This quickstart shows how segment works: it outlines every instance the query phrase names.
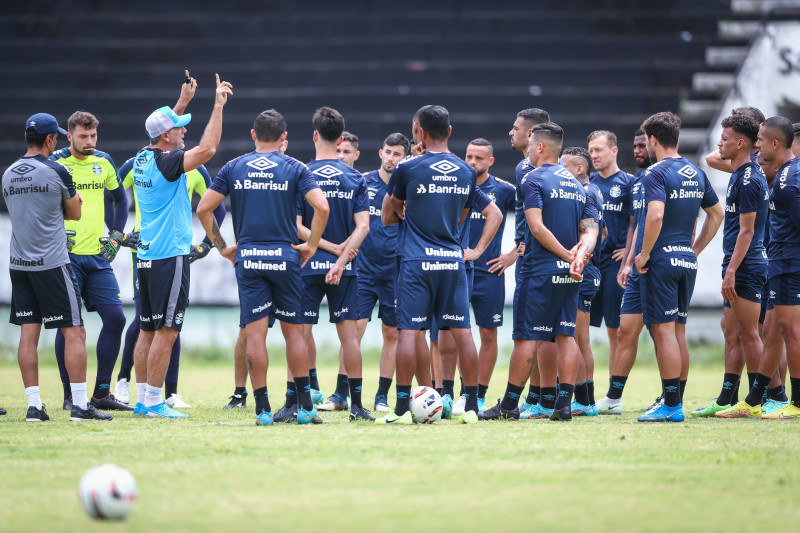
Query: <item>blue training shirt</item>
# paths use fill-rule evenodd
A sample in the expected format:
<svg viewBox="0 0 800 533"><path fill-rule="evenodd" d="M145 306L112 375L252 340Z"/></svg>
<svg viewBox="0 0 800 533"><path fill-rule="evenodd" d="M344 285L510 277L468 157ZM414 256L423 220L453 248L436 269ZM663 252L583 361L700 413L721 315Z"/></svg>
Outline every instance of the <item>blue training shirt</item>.
<svg viewBox="0 0 800 533"><path fill-rule="evenodd" d="M544 225L548 228L563 247L569 250L579 242L579 224L582 219L591 218L598 222L598 213L593 196L587 196L585 189L572 175L567 169L560 165L547 164L539 167L524 177L521 183L524 196L524 209L538 208L542 210L542 218ZM564 261L541 245L529 230L526 239L526 250L520 269L520 277L528 277L542 275L559 275L568 274L570 263Z"/></svg>
<svg viewBox="0 0 800 533"><path fill-rule="evenodd" d="M597 211L598 233L598 238L595 246L595 250L591 259L584 267L584 275L599 279L601 274L598 265L599 257L597 251L600 247L600 243L603 233L604 228L603 197L597 185L590 182L584 186L587 196L587 202L593 202Z"/></svg>
<svg viewBox="0 0 800 533"><path fill-rule="evenodd" d="M360 247L359 253L356 259L358 276L375 280L394 279L395 275L396 259L398 252L399 241L398 237L399 225L385 226L381 219L382 205L387 189L387 184L381 179L378 169L364 174L369 204L370 224L370 231Z"/></svg>
<svg viewBox="0 0 800 533"><path fill-rule="evenodd" d="M515 187L516 191L515 212L515 245L518 246L521 242L525 241L526 234L529 230L524 212L524 196L522 192L522 181L525 176L535 168L530 162L530 160L526 157L518 163L515 169Z"/></svg>
<svg viewBox="0 0 800 533"><path fill-rule="evenodd" d="M249 259L270 260L283 260L299 263L299 254L290 244L300 244L297 236L296 209L298 199L304 197L311 190L319 187L306 166L302 163L279 152L260 153L254 151L230 161L223 166L212 183L210 189L230 198L235 238L238 244L236 262Z"/></svg>
<svg viewBox="0 0 800 533"><path fill-rule="evenodd" d="M508 211L516 208L516 190L514 186L490 174L486 181L478 186L478 190L486 194L497 206L503 214L503 218L495 236L484 252L474 263L475 271L488 272L487 261L499 257L502 252L502 239L505 223L505 216ZM470 214L469 226L469 248L476 246L483 232L486 219L481 213L482 209L478 210L473 208Z"/></svg>
<svg viewBox="0 0 800 533"><path fill-rule="evenodd" d="M478 187L476 187L472 199L470 206L470 211L465 218L459 229L459 239L462 249L465 250L470 247L471 225L471 217L472 213L481 213L493 200ZM465 264L467 270L474 268L474 261L467 261ZM485 253L481 257L485 257Z"/></svg>
<svg viewBox="0 0 800 533"><path fill-rule="evenodd" d="M651 201L660 201L665 203L664 213L661 230L650 254L651 261L670 253L689 254L694 256L692 246L692 236L699 210L710 207L718 203L718 198L705 173L683 157L664 159L650 166L645 172L645 176L642 182L645 195L645 205L641 212L635 252L637 255L641 252L648 206Z"/></svg>
<svg viewBox="0 0 800 533"><path fill-rule="evenodd" d="M337 159L327 159L325 160L313 160L308 163L308 168L329 203L330 212L327 224L322 234L322 238L335 244L340 244L347 240L355 228L354 214L370 210L366 182L361 173ZM302 271L302 276L326 274L337 260L337 256L318 247L314 256L307 262ZM298 198L297 214L302 216L303 225L310 228L314 210L304 198ZM357 273L352 262L348 262L343 271L343 276L353 276Z"/></svg>
<svg viewBox="0 0 800 533"><path fill-rule="evenodd" d="M459 223L463 209L471 207L477 179L476 171L453 153L428 152L422 155L402 160L393 171L389 187L395 198L406 201L405 220L405 235L401 237L401 260L448 260L463 261L463 252L461 244Z"/></svg>
<svg viewBox="0 0 800 533"><path fill-rule="evenodd" d="M598 245L598 266L602 270L612 267L618 268L620 264L612 258L614 249L625 248L630 221L631 199L631 183L633 176L621 170L607 178L601 177L598 171L590 174L590 182L596 185L600 190L603 201L604 222L607 233L605 239Z"/></svg>
<svg viewBox="0 0 800 533"><path fill-rule="evenodd" d="M723 267L727 266L734 251L740 228L740 213L756 213L753 236L747 252L739 268L740 270L755 266L764 265L767 261L763 239L769 205L769 190L761 166L754 162L749 162L732 172L726 194L726 203L723 230L723 248L724 256Z"/></svg>
<svg viewBox="0 0 800 533"><path fill-rule="evenodd" d="M771 188L769 223L770 241L768 253L769 259L768 277L772 278L784 274L792 274L800 271L800 158L794 158L782 166L779 170Z"/></svg>

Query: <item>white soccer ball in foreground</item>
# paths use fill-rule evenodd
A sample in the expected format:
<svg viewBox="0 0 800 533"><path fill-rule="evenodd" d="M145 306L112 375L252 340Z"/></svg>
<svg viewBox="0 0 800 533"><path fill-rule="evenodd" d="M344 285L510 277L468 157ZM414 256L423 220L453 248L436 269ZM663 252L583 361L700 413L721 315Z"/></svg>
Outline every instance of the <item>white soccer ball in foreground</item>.
<svg viewBox="0 0 800 533"><path fill-rule="evenodd" d="M432 423L441 419L443 407L442 398L434 389L426 386L421 386L411 390L410 403L410 409L413 421L420 424Z"/></svg>
<svg viewBox="0 0 800 533"><path fill-rule="evenodd" d="M82 504L87 514L95 519L109 519L120 520L125 518L134 507L138 496L138 491L135 480L130 472L114 464L105 464L89 469L82 477L79 484L79 492Z"/></svg>

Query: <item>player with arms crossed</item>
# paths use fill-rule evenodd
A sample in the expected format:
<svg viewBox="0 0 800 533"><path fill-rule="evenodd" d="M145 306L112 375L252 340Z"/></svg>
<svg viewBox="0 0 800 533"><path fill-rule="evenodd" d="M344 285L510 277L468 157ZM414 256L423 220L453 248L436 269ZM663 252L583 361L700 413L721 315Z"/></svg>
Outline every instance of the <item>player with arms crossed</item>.
<svg viewBox="0 0 800 533"><path fill-rule="evenodd" d="M298 424L321 423L311 401L307 346L303 336L302 315L303 288L300 268L313 255L328 218L328 203L306 165L280 152L280 148L287 136L285 120L281 114L271 109L257 115L251 134L256 150L229 162L222 168L198 206L198 218L220 254L235 263L241 311L241 322L245 325L247 363L249 367L255 405L257 425L273 425L273 417L268 399L267 380L268 359L265 342L269 324L269 315L273 313L280 322L286 345L287 363L296 384L299 407L295 417ZM211 213L229 194L231 198L231 209L237 245L227 246ZM296 219L297 199L302 196L307 199L315 212L307 242L300 245L297 233Z"/></svg>
<svg viewBox="0 0 800 533"><path fill-rule="evenodd" d="M682 399L689 368L689 355L685 337L685 326L697 271L697 257L712 239L723 219L723 210L713 189L705 174L678 153L680 118L672 113L662 112L653 115L644 122L642 128L647 136L648 154L658 162L647 169L643 182L645 193L645 207L641 213L642 220L638 227L635 264L640 276L640 288L644 323L650 325L655 344L664 397L663 403L637 419L642 422L679 422L684 420ZM702 227L692 243L697 215L701 207L707 214Z"/></svg>
<svg viewBox="0 0 800 533"><path fill-rule="evenodd" d="M401 241L401 263L397 289L397 302L399 341L397 351L397 399L394 412L375 421L379 423L412 424L409 403L412 379L419 360L428 361L428 355L417 350L418 330L429 329L434 316L440 328L450 328L459 350L461 367L466 387L467 401L464 414L459 418L462 423L477 423L477 353L470 329L468 291L463 250L459 242L459 224L468 214L476 184L476 173L470 166L449 151L447 141L452 131L448 111L442 106L435 105L424 108L418 116L422 140L427 150L425 154L407 159L396 166L389 184L391 206L397 218L404 217L405 235ZM493 235L499 224L499 219L493 229L487 222L484 233Z"/></svg>
<svg viewBox="0 0 800 533"><path fill-rule="evenodd" d="M578 305L578 294L584 263L596 244L598 230L597 209L593 200L567 169L557 163L564 135L562 127L548 121L533 128L528 152L529 162L537 168L521 179L525 213L530 231L526 237L525 250L520 270L520 278L515 291L514 344L509 369L509 378L503 399L492 408L479 414L480 420L519 419L518 402L531 371L539 342L555 342L557 348L538 354L542 391L538 409L554 420L572 420L571 405L580 353L574 337Z"/></svg>
<svg viewBox="0 0 800 533"><path fill-rule="evenodd" d="M47 159L56 149L58 133L66 134L51 114L39 113L27 119L25 133L28 151L7 169L2 176L2 189L12 226L9 267L12 289L10 323L21 326L18 359L28 404L26 420L30 422L48 421L50 417L41 401L38 376L38 344L42 323L46 329L60 328L65 339L65 362L69 375L72 400L70 420L77 421L93 419L110 420L111 416L98 410L88 402L86 387L86 357L85 338L77 286L70 269L64 227L64 220L81 220L81 201L67 167Z"/></svg>
<svg viewBox="0 0 800 533"><path fill-rule="evenodd" d="M191 204L186 183L186 173L198 167L213 157L220 141L222 125L222 110L232 90L231 84L220 80L216 74L215 104L199 146L184 152L184 136L192 115L179 115L167 106L154 111L147 119L145 126L150 139L150 146L137 153L133 169L135 191L141 214L141 228L137 251L137 269L139 274L141 307L139 336L134 355L138 400L134 410L134 415L156 418L180 418L189 416L168 407L162 398L162 390L173 344L182 327L188 302L190 273L189 262L192 235Z"/></svg>
<svg viewBox="0 0 800 533"><path fill-rule="evenodd" d="M714 416L722 418L753 418L784 419L800 417L800 300L797 296L800 292L800 234L800 159L792 154L793 132L791 122L784 117L770 117L760 126L757 145L764 160L781 166L770 190L768 273L769 298L764 326L764 349L754 383L745 399L727 409L717 412ZM761 401L779 364L782 353L782 344L786 347L792 393L791 403L782 408L766 414L762 413Z"/></svg>

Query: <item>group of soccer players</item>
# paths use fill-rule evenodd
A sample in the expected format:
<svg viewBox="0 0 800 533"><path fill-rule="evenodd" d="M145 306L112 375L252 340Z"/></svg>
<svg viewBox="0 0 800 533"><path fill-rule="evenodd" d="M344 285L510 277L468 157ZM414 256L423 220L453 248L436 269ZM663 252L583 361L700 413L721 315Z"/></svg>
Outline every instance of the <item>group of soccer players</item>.
<svg viewBox="0 0 800 533"><path fill-rule="evenodd" d="M661 395L639 421L683 421L683 395L690 365L684 330L700 255L724 221L723 297L726 364L722 393L695 416L789 418L800 416L800 306L800 162L791 151L797 130L783 117L764 118L755 108L739 108L724 120L719 150L708 156L710 166L732 173L724 211L706 175L678 153L680 118L666 111L649 117L634 135L634 156L641 171L634 177L619 169L617 135L605 130L590 133L585 147L563 147L564 131L541 109L520 110L509 133L512 146L525 156L517 166L514 186L488 173L494 161L492 143L482 137L469 142L463 161L447 147L452 130L448 110L435 104L421 107L412 118L412 140L393 132L379 149L380 168L363 175L352 167L360 155L357 136L345 131L345 118L335 109L321 106L312 117L315 158L306 165L287 155L287 124L274 108L257 115L251 133L255 149L225 164L212 181L202 165L213 156L221 139L222 110L234 88L218 78L212 115L198 146L185 151L183 138L192 115L184 114L198 83L187 73L177 105L155 110L145 122L149 143L117 171L109 156L96 149L98 120L89 113L76 111L64 132L54 117L40 112L26 122L27 153L3 173L2 186L14 230L11 243L12 322L21 326L19 361L26 390L29 422L50 419L40 398L36 347L41 326L59 329L56 350L70 420L111 419L108 410L128 411L145 418L184 418L187 405L177 393L180 333L188 304L190 263L216 249L234 265L240 304L240 333L235 348L235 391L227 407L247 406L246 377L250 376L257 425L323 423L318 411L349 410L350 420L411 425L411 382L436 388L443 398L443 416L468 424L481 420L530 418L560 420L622 412L622 395L644 325L654 340L662 381ZM498 405L486 406L485 398L497 357L497 329L503 322L504 270L515 264L513 347L506 390ZM341 345L336 391L326 400L319 387L313 329L324 296ZM136 315L126 334L123 359L114 394L109 389L125 323L118 286L110 265L122 245L132 247ZM378 385L372 411L384 414L376 420L363 403L361 341L377 302L383 337ZM277 319L286 342L287 384L284 404L273 413L268 394L266 335ZM605 321L609 338L609 390L596 401L589 328ZM85 334L80 313L80 300L104 322L97 344L98 369L94 393L87 395ZM192 246L191 192L202 196L196 213L207 234L205 242ZM515 207L515 247L504 253L500 248L505 216ZM228 244L219 232L228 196L236 243ZM133 188L136 216L134 231L125 234L128 206L126 187ZM738 402L738 379L746 363L750 380L749 396ZM788 401L778 366L788 359L793 402ZM471 333L470 305L480 330L480 352ZM131 368L136 372L137 402L130 408ZM59 132L68 136L70 147L55 151ZM395 408L389 406L390 388L396 373ZM460 393L455 395L455 369L463 379Z"/></svg>

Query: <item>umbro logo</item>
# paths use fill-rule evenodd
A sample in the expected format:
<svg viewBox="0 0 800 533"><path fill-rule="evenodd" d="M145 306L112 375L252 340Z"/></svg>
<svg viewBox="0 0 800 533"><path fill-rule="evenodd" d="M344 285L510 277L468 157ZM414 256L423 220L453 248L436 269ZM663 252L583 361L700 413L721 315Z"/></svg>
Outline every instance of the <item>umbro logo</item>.
<svg viewBox="0 0 800 533"><path fill-rule="evenodd" d="M313 174L325 178L329 178L343 174L344 173L332 165L327 164L313 171Z"/></svg>
<svg viewBox="0 0 800 533"><path fill-rule="evenodd" d="M441 160L429 166L433 169L443 174L449 174L449 173L459 169L459 166L449 161L445 160Z"/></svg>
<svg viewBox="0 0 800 533"><path fill-rule="evenodd" d="M246 165L250 167L260 171L264 171L272 168L278 165L265 156L261 156L256 159L247 162Z"/></svg>
<svg viewBox="0 0 800 533"><path fill-rule="evenodd" d="M560 177L568 179L573 178L573 175L566 169L562 167L555 171L554 174Z"/></svg>
<svg viewBox="0 0 800 533"><path fill-rule="evenodd" d="M35 167L27 163L22 164L17 166L11 169L11 171L19 175L24 175L31 172L31 171L35 170Z"/></svg>
<svg viewBox="0 0 800 533"><path fill-rule="evenodd" d="M693 179L697 175L697 171L689 165L684 166L676 172L681 175L688 179Z"/></svg>

